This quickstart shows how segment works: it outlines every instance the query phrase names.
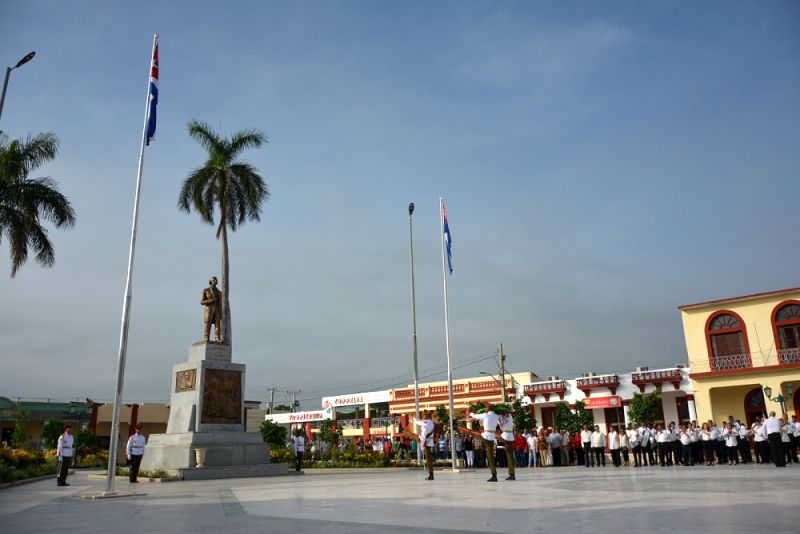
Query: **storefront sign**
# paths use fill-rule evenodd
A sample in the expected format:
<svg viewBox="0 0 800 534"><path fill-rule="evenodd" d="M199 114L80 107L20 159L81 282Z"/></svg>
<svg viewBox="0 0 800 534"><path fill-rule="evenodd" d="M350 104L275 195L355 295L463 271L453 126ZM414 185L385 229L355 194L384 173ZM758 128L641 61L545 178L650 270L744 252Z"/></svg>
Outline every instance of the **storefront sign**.
<svg viewBox="0 0 800 534"><path fill-rule="evenodd" d="M268 415L265 416L265 420L268 420L278 424L297 423L326 420L331 419L333 414L332 410L322 410L318 411L301 412L287 413L280 413Z"/></svg>
<svg viewBox="0 0 800 534"><path fill-rule="evenodd" d="M388 389L383 391L369 392L327 397L322 397L322 406L325 408L326 404L335 407L361 405L367 404L384 403L389 402L390 398L390 393Z"/></svg>
<svg viewBox="0 0 800 534"><path fill-rule="evenodd" d="M601 397L595 398L593 397L585 399L585 408L589 409L598 408L617 408L622 406L621 398L618 396L612 396L608 397Z"/></svg>

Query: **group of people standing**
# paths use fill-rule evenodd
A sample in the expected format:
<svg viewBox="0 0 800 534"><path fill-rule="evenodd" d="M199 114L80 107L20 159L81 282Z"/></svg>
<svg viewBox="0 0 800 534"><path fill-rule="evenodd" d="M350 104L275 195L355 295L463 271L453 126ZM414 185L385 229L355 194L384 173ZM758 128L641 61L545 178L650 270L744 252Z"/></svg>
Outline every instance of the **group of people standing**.
<svg viewBox="0 0 800 534"><path fill-rule="evenodd" d="M488 467L492 475L488 482L497 482L497 467L508 467L508 480L515 480L515 467L550 467L582 465L588 468L606 466L607 452L611 455L610 465L617 467L719 465L736 465L743 463L773 464L778 467L797 462L800 445L800 424L796 418L778 418L773 411L768 418L757 419L750 427L731 417L717 425L712 420L699 425L695 422L677 425L673 422L668 424L634 423L626 426L612 427L606 435L598 425L584 425L581 431L574 433L544 428L518 433L513 432L513 417L504 405L487 405L483 410L468 416L482 424L482 431L478 432L460 426L454 444L458 456L467 468ZM420 429L419 440L425 443L426 463L429 473L428 480L433 480L434 436L434 426L429 412L424 420L416 423Z"/></svg>

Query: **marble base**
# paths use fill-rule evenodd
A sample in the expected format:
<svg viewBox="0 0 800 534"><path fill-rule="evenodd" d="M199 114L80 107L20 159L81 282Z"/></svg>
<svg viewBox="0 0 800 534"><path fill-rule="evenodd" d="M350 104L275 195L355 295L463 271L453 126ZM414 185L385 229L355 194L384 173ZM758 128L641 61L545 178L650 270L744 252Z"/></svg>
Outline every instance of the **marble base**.
<svg viewBox="0 0 800 534"><path fill-rule="evenodd" d="M251 467L258 467L269 464L269 445L263 442L260 433L214 431L216 432L194 432L171 434L152 434L148 440L141 466L142 470L154 470L158 469L171 470L196 468L195 449L201 448L206 450L205 466L209 468L218 467L238 467L244 469Z"/></svg>

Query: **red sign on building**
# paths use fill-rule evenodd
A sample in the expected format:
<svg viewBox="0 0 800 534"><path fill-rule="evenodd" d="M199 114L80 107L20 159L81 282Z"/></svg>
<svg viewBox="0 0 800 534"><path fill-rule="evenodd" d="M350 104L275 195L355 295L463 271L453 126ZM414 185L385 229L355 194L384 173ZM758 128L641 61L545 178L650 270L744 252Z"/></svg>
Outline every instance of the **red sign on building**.
<svg viewBox="0 0 800 534"><path fill-rule="evenodd" d="M585 401L585 408L589 409L598 408L617 408L622 406L621 398L618 396L610 396L608 397L597 397L587 398Z"/></svg>

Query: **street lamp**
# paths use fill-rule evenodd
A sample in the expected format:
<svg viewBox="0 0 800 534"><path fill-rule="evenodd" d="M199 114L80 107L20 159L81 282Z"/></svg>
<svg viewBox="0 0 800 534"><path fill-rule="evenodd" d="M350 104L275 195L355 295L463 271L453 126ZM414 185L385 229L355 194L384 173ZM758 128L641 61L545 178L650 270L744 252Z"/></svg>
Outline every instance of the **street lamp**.
<svg viewBox="0 0 800 534"><path fill-rule="evenodd" d="M36 52L32 51L21 59L14 67L7 67L2 91L2 95L0 97L0 117L1 117L9 79L11 71L25 64L32 60Z"/></svg>
<svg viewBox="0 0 800 534"><path fill-rule="evenodd" d="M768 386L764 386L763 390L765 395L770 401L774 402L778 402L781 406L781 411L783 416L787 415L786 414L785 401L786 399L779 393L776 397L772 398L772 388ZM793 383L791 388L793 391Z"/></svg>

